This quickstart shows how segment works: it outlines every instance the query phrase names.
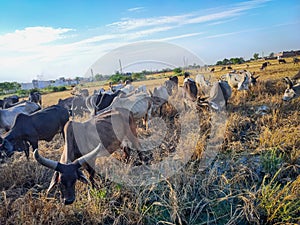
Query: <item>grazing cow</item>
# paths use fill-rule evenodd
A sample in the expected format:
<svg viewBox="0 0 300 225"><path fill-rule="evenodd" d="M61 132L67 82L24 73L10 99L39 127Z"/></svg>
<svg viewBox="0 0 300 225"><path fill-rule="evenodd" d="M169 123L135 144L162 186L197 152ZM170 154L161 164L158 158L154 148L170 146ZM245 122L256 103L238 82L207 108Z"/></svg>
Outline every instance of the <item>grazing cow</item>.
<svg viewBox="0 0 300 225"><path fill-rule="evenodd" d="M222 71L226 69L226 67L224 66L219 70Z"/></svg>
<svg viewBox="0 0 300 225"><path fill-rule="evenodd" d="M209 71L213 73L215 70L215 68L213 68Z"/></svg>
<svg viewBox="0 0 300 225"><path fill-rule="evenodd" d="M80 88L76 86L77 87L74 87L71 93L73 95L80 97L84 97L84 98L89 96L89 92L88 89L80 89Z"/></svg>
<svg viewBox="0 0 300 225"><path fill-rule="evenodd" d="M288 85L287 89L285 91L282 99L285 101L289 101L300 96L300 84L298 84L294 85L291 80L287 77L284 78L286 82Z"/></svg>
<svg viewBox="0 0 300 225"><path fill-rule="evenodd" d="M83 117L84 115L84 113L88 113L89 111L89 110L86 104L86 99L88 99L81 96L76 96L74 97L69 97L65 99L59 99L57 105L59 105L65 108L69 111L69 113L73 118L76 116Z"/></svg>
<svg viewBox="0 0 300 225"><path fill-rule="evenodd" d="M125 96L125 97L118 96L112 101L111 105L106 108L102 110L97 112L97 114L100 114L109 110L118 108L122 108L132 112L132 113L134 120L143 119L143 126L144 124L147 130L149 127L149 121L153 110L154 100L146 93L136 93L138 94L133 94L129 96Z"/></svg>
<svg viewBox="0 0 300 225"><path fill-rule="evenodd" d="M262 63L262 65L260 69L260 70L264 70L268 65L271 65L270 62L267 61L267 62Z"/></svg>
<svg viewBox="0 0 300 225"><path fill-rule="evenodd" d="M294 59L293 57L293 62L294 64L298 64L300 61L300 59L295 57Z"/></svg>
<svg viewBox="0 0 300 225"><path fill-rule="evenodd" d="M285 59L278 59L279 64L284 63L282 64L286 64L286 63Z"/></svg>
<svg viewBox="0 0 300 225"><path fill-rule="evenodd" d="M139 151L140 145L137 139L136 127L133 118L132 113L124 109L118 109L117 111L113 110L96 116L87 121L82 123L73 121L69 121L66 125L64 131L66 142L65 147L59 162L47 159L39 155L38 150L35 150L34 155L35 159L41 164L51 169L55 170L52 180L48 189L49 193L56 184L60 183L60 190L65 205L72 204L75 200L76 196L75 189L75 185L77 180L88 183L80 168L85 164L90 176L89 178L93 186L94 184L95 164L96 156L108 156L117 150L125 140L129 140L132 144L133 148ZM129 150L128 146L124 146L123 149L127 158L129 157Z"/></svg>
<svg viewBox="0 0 300 225"><path fill-rule="evenodd" d="M252 75L250 72L250 86L255 86L257 82L257 80L260 76L259 75L255 77L254 75L255 73L254 71Z"/></svg>
<svg viewBox="0 0 300 225"><path fill-rule="evenodd" d="M249 90L249 85L250 77L252 76L250 72L246 71L247 72L237 73L229 73L221 76L221 78L223 81L227 81L229 85L233 88L237 88L237 90Z"/></svg>
<svg viewBox="0 0 300 225"><path fill-rule="evenodd" d="M173 76L168 78L170 79L168 81L167 79L164 83L164 86L167 88L168 94L170 97L173 93L173 91L177 92L178 90L178 78L177 76Z"/></svg>
<svg viewBox="0 0 300 225"><path fill-rule="evenodd" d="M207 99L203 101L202 99L197 99L199 100L198 104L201 106L202 105L207 105L207 103L214 109L218 111L220 111L226 108L227 106L228 100L231 96L232 92L230 85L225 81L217 81L219 82L214 82L212 85L208 99Z"/></svg>
<svg viewBox="0 0 300 225"><path fill-rule="evenodd" d="M196 74L195 81L198 87L198 90L202 92L203 95L208 95L211 88L211 84L209 80L205 80L205 79L204 75L200 74L198 74L197 76Z"/></svg>
<svg viewBox="0 0 300 225"><path fill-rule="evenodd" d="M0 102L0 105L2 108L3 109L9 108L13 106L17 103L19 102L19 97L16 95L11 95L13 96L5 97L2 101L2 106Z"/></svg>
<svg viewBox="0 0 300 225"><path fill-rule="evenodd" d="M139 87L135 89L135 94L140 93L147 93L147 90L146 85L140 85Z"/></svg>
<svg viewBox="0 0 300 225"><path fill-rule="evenodd" d="M228 71L230 68L232 71L232 67L231 66L227 66Z"/></svg>
<svg viewBox="0 0 300 225"><path fill-rule="evenodd" d="M86 105L91 114L91 115L95 115L96 113L97 112L106 108L111 105L111 104L115 97L119 96L117 95L125 94L120 90L117 91L111 94L109 93L103 92L105 93L99 93L95 95L92 95L87 98L86 99Z"/></svg>
<svg viewBox="0 0 300 225"><path fill-rule="evenodd" d="M68 110L58 105L54 105L34 113L30 115L20 114L16 117L14 125L8 133L6 133L1 145L1 150L5 151L7 156L11 156L16 149L16 143L25 143L29 142L33 149L38 148L38 141L40 140L51 141L56 134L62 132L65 124L69 119L69 115ZM29 156L29 147L25 149L21 149L25 152L27 159Z"/></svg>
<svg viewBox="0 0 300 225"><path fill-rule="evenodd" d="M295 83L300 83L300 69L297 74L296 74L290 79Z"/></svg>
<svg viewBox="0 0 300 225"><path fill-rule="evenodd" d="M42 105L42 98L41 93L37 92L30 92L28 99L28 101L38 103L36 104Z"/></svg>
<svg viewBox="0 0 300 225"><path fill-rule="evenodd" d="M26 101L24 102L19 104L15 106L5 109L0 110L0 128L2 128L6 130L6 131L10 130L14 122L16 117L21 113L29 115L30 114L36 111L41 109L39 105L33 102L30 102Z"/></svg>

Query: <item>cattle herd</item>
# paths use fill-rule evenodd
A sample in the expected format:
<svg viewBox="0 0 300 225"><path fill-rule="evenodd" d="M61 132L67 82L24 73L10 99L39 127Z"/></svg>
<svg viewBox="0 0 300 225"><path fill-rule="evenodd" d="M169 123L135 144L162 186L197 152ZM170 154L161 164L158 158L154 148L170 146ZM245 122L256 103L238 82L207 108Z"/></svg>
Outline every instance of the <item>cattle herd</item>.
<svg viewBox="0 0 300 225"><path fill-rule="evenodd" d="M130 149L135 149L140 154L141 147L137 137L137 121L142 119L144 128L148 130L151 125L150 120L153 114L163 116L163 106L167 104L170 98L176 96L184 103L186 110L194 106L198 109L204 106L210 110L217 111L226 110L228 102L234 90L239 91L247 91L255 86L259 77L246 70L236 71L234 70L222 76L215 82L205 79L204 75L199 74L192 79L189 73L185 71L183 86L179 86L178 77L174 75L165 81L163 85L155 87L153 91L147 91L145 84L135 88L131 82L114 86L110 83L110 89L106 91L102 88L89 96L88 90L76 88L73 92L74 96L64 99L59 99L57 104L41 109L42 97L39 92L31 92L28 99L20 102L18 96L12 96L1 100L0 121L0 126L5 132L0 139L0 149L1 157L11 157L15 151L23 151L28 159L30 146L34 152L34 158L41 164L55 171L48 189L49 192L55 184L60 183L61 193L65 204L72 204L75 199L75 184L77 180L88 182L80 168L84 165L90 175L90 182L94 185L94 167L96 155L106 156L111 154L121 147L124 151L126 161L130 156ZM59 162L41 156L38 151L38 142L42 140L49 142L59 132L64 139L65 145ZM300 71L293 77L284 79L287 85L282 100L288 101L300 96ZM74 121L74 117L81 117L86 114L90 115L89 119L83 122ZM267 67L267 63L261 67ZM129 147L128 140L131 144Z"/></svg>

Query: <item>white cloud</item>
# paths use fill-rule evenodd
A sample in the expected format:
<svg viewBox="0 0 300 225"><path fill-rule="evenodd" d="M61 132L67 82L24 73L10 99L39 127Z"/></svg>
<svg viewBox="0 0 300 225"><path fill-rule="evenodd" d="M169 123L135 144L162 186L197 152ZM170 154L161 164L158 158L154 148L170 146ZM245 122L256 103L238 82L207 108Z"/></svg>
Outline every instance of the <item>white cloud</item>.
<svg viewBox="0 0 300 225"><path fill-rule="evenodd" d="M146 8L144 7L133 7L135 8L131 8L127 9L127 11L132 12L140 12L144 10Z"/></svg>
<svg viewBox="0 0 300 225"><path fill-rule="evenodd" d="M171 16L163 16L147 18L124 18L119 21L109 24L106 26L127 31L136 29L140 29L146 27L156 26L171 25L175 26L191 24L196 24L210 22L216 21L214 22L222 21L225 19L229 19L240 16L242 14L254 8L260 7L266 2L271 0L254 0L252 1L248 1L237 4L232 5L225 8L216 8L217 12L206 14L208 15L199 15L199 12L190 13L186 14Z"/></svg>

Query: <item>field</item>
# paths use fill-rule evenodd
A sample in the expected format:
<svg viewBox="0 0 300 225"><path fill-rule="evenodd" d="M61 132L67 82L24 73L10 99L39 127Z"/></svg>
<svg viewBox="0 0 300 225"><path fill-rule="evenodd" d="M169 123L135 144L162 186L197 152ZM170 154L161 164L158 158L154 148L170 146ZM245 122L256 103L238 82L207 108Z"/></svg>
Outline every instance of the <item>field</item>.
<svg viewBox="0 0 300 225"><path fill-rule="evenodd" d="M49 185L53 172L37 163L31 154L29 162L23 153L15 153L13 157L0 164L0 224L300 224L300 98L287 102L281 101L286 85L281 78L294 75L300 70L300 64L296 65L292 64L292 58L287 58L287 64L279 64L275 59L264 71L260 71L261 62L252 62L232 67L235 69L248 69L260 76L258 85L248 92L233 92L226 113L218 115L202 109L196 115L187 111L182 113L182 120L177 119L174 107L178 110L183 108L180 99L174 98L171 106L167 107L163 116L165 125L165 136L161 145L146 153L147 165L158 163L177 152L180 159L191 153L186 163L179 168L170 176L159 178L160 182L150 182L146 184L148 180L140 180L140 184L128 185L130 183L113 181L109 172L97 175L98 188L94 189L90 186L79 182L76 183L77 199L72 205L66 206L61 203L58 189L47 196L46 191ZM52 159L59 160L64 145L62 137L58 135L50 142L40 142L40 154ZM71 96L70 91L48 94L43 96L43 107L57 103L57 99ZM228 71L220 71L221 67L216 65L214 74L204 71L191 70L192 77L201 72L214 81ZM156 79L136 82L132 85L146 84L150 90L164 82L163 75L158 75ZM104 162L122 159L120 151L110 157L98 162L99 167L109 170L114 170ZM160 134L155 125L148 131L138 128L140 139L148 136L151 132ZM137 159L135 152L126 168L134 168ZM212 154L205 154L206 150L213 148ZM91 94L97 87L88 87ZM265 111L260 111L261 107L266 107ZM179 141L178 136L185 137ZM180 77L180 85L184 78Z"/></svg>

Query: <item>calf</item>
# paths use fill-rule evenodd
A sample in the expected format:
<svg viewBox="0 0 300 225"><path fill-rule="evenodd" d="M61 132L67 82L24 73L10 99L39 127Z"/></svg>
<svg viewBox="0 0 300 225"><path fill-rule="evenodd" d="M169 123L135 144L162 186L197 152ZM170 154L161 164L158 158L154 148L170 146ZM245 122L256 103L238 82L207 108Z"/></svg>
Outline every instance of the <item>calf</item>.
<svg viewBox="0 0 300 225"><path fill-rule="evenodd" d="M65 204L72 204L75 200L75 184L77 180L89 183L79 168L85 164L90 176L90 181L94 186L95 162L97 154L104 156L108 156L117 150L125 140L129 140L135 149L140 149L140 145L137 139L136 127L133 121L132 113L124 109L117 109L98 115L87 121L82 123L73 121L69 121L66 125L64 130L66 141L65 147L59 162L47 159L39 155L38 150L35 150L34 155L36 160L41 164L51 169L55 170L52 180L48 189L49 193L57 183L61 183L60 190ZM125 152L126 157L129 157L128 147L122 148Z"/></svg>
<svg viewBox="0 0 300 225"><path fill-rule="evenodd" d="M10 131L6 134L2 141L1 150L4 150L8 156L11 156L16 149L16 144L22 142L20 143L25 143L29 142L33 149L38 148L38 141L40 140L51 141L56 134L63 131L64 126L69 119L69 115L68 110L58 105L54 105L34 113L30 115L20 114L17 116L14 124ZM29 156L29 149L21 149L25 152L27 159Z"/></svg>

